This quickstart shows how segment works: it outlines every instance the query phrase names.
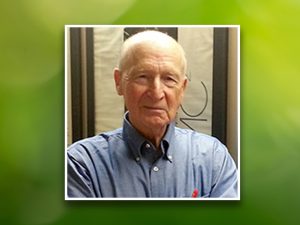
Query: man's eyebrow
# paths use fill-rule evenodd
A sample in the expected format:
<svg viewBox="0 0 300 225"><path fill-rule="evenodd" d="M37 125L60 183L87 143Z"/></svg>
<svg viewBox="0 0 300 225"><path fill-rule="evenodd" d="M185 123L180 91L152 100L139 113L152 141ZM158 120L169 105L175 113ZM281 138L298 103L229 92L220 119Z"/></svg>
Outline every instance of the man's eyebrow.
<svg viewBox="0 0 300 225"><path fill-rule="evenodd" d="M152 72L151 68L147 68L147 66L145 69L145 66L133 66L131 70L130 69L131 72L140 73L145 73L150 72L148 73Z"/></svg>
<svg viewBox="0 0 300 225"><path fill-rule="evenodd" d="M129 73L152 73L153 71L153 65L151 64L145 64L141 65L135 65L130 68ZM162 71L162 75L172 75L178 77L182 76L181 75L181 71L179 69L175 69L171 66L168 66L167 68Z"/></svg>

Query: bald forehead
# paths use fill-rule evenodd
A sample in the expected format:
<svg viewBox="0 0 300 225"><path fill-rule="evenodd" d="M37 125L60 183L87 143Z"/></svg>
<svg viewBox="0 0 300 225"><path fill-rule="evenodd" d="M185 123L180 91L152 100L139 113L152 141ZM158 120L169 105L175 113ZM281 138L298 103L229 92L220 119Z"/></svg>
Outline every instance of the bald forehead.
<svg viewBox="0 0 300 225"><path fill-rule="evenodd" d="M182 48L173 38L168 35L158 31L145 31L136 34L127 39L124 43L122 49L121 53L121 57L119 66L121 70L130 65L125 64L131 64L131 62L135 57L137 52L143 51L143 49L147 49L147 51L152 50L153 52L157 50L161 50L168 51L172 54L178 55L180 61L182 65L183 74L185 73L186 67L186 61L184 52Z"/></svg>

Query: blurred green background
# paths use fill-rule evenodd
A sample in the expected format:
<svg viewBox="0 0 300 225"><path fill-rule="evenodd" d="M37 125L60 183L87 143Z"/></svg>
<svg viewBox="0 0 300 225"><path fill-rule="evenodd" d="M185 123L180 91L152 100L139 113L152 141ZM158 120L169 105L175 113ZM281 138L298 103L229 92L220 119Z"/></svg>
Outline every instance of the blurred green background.
<svg viewBox="0 0 300 225"><path fill-rule="evenodd" d="M300 62L299 58L300 48L300 0L269 0L265 1L235 0L220 1L212 0L187 0L183 1L159 0L144 1L134 0L96 0L76 1L24 0L14 1L2 0L0 6L0 134L0 224L153 224L159 223L178 224L298 224L300 220L300 138ZM237 202L214 201L208 202L159 201L71 202L64 201L64 24L241 24L241 195L241 201Z"/></svg>

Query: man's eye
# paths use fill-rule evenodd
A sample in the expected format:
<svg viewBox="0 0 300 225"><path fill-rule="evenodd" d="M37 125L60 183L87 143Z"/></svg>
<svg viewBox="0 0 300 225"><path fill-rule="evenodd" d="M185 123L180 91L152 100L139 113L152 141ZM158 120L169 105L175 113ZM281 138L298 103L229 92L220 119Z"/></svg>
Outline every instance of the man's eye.
<svg viewBox="0 0 300 225"><path fill-rule="evenodd" d="M139 83L143 84L147 83L148 78L146 74L139 74L141 75L137 75L135 78L135 81Z"/></svg>
<svg viewBox="0 0 300 225"><path fill-rule="evenodd" d="M137 78L146 79L148 77L146 75L142 74L140 75L138 75Z"/></svg>
<svg viewBox="0 0 300 225"><path fill-rule="evenodd" d="M177 80L178 79L176 79L172 76L168 76L164 77L164 83L168 86L174 86L178 83Z"/></svg>
<svg viewBox="0 0 300 225"><path fill-rule="evenodd" d="M139 75L138 76L137 74L136 79L140 80L138 79L142 80L146 80L147 79L147 75L145 74L141 74Z"/></svg>

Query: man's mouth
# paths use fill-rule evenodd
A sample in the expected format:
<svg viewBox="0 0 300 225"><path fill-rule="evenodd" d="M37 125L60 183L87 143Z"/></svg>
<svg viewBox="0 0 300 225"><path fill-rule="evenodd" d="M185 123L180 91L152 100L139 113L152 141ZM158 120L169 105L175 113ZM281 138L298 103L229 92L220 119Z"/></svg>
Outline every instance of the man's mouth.
<svg viewBox="0 0 300 225"><path fill-rule="evenodd" d="M162 107L157 107L149 106L145 106L144 108L151 111L156 111L159 112L164 111L166 110Z"/></svg>

